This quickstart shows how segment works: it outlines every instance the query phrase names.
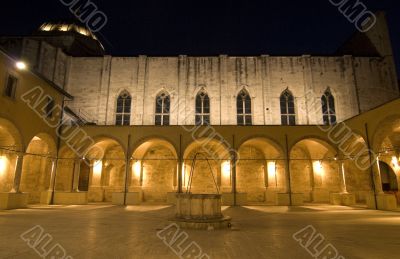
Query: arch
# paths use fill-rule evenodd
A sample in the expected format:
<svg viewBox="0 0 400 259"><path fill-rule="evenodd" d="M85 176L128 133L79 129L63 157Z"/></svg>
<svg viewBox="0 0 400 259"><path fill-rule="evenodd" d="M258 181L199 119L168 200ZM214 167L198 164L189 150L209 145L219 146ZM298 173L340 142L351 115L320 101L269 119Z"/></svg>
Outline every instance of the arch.
<svg viewBox="0 0 400 259"><path fill-rule="evenodd" d="M24 148L22 136L19 130L12 121L4 118L0 118L0 192L7 192L12 191L17 159L19 152L24 151Z"/></svg>
<svg viewBox="0 0 400 259"><path fill-rule="evenodd" d="M24 141L23 137L20 131L17 127L11 120L0 117L0 146L3 147L8 147L15 151L20 151L24 150L24 144L23 146Z"/></svg>
<svg viewBox="0 0 400 259"><path fill-rule="evenodd" d="M242 126L251 125L253 124L252 119L252 101L249 92L244 88L237 94L236 101L237 120L237 124Z"/></svg>
<svg viewBox="0 0 400 259"><path fill-rule="evenodd" d="M210 125L210 108L211 110L210 103L210 98L208 94L203 87L197 94L196 96L195 103L195 124L198 125Z"/></svg>
<svg viewBox="0 0 400 259"><path fill-rule="evenodd" d="M155 102L155 125L162 126L166 126L170 125L170 115L171 97L168 93L168 92L164 90L157 94Z"/></svg>
<svg viewBox="0 0 400 259"><path fill-rule="evenodd" d="M275 204L277 192L285 191L285 170L284 151L277 143L270 139L259 137L254 137L243 142L238 149L240 159L238 160L236 174L238 192L247 194L247 200L251 203L266 203Z"/></svg>
<svg viewBox="0 0 400 259"><path fill-rule="evenodd" d="M124 126L126 125L130 125L131 116L132 108L132 97L128 91L124 90L118 95L117 99L116 112L115 111L116 121L116 125Z"/></svg>
<svg viewBox="0 0 400 259"><path fill-rule="evenodd" d="M27 147L24 155L20 188L22 192L25 192L29 194L28 198L28 202L32 204L36 203L40 203L41 195L42 191L47 191L50 185L52 168L53 168L53 161L57 154L56 144L52 136L46 133L40 133L33 137Z"/></svg>
<svg viewBox="0 0 400 259"><path fill-rule="evenodd" d="M296 124L296 120L295 101L292 92L287 89L282 92L282 93L280 97L280 101L281 121L282 125L294 125Z"/></svg>
<svg viewBox="0 0 400 259"><path fill-rule="evenodd" d="M136 144L134 145L135 147L131 157L134 159L142 159L146 154L148 149L155 145L163 146L169 149L172 153L175 159L179 158L178 157L177 152L173 144L168 140L164 138L160 137L149 137L140 141Z"/></svg>
<svg viewBox="0 0 400 259"><path fill-rule="evenodd" d="M184 150L183 160L184 160L182 173L183 183L183 189L187 189L189 185L189 180L191 173L193 177L192 179L191 190L194 193L216 193L218 189L225 191L231 190L231 160L229 150L225 143L211 138L199 138L187 145Z"/></svg>
<svg viewBox="0 0 400 259"><path fill-rule="evenodd" d="M331 125L336 124L337 120L335 104L335 99L329 87L328 87L324 93L321 98L322 111L323 115L323 121L324 125Z"/></svg>
<svg viewBox="0 0 400 259"><path fill-rule="evenodd" d="M400 150L400 115L391 115L381 120L376 124L377 126L372 136L372 145L373 149L377 152L386 151L380 149L385 148L381 146L383 144L385 139L389 138L390 142L392 148L396 147Z"/></svg>
<svg viewBox="0 0 400 259"><path fill-rule="evenodd" d="M56 187L56 191L69 191L81 188L84 192L88 189L88 198L90 202L95 202L112 201L112 192L120 192L124 190L126 159L125 154L126 150L122 143L118 139L105 135L98 135L93 137L94 143L86 150L84 158L80 157L72 150L67 146L63 146L60 150L59 154ZM89 170L89 179L86 177ZM79 185L73 187L73 183ZM80 174L76 174L77 170ZM89 181L88 188L86 186ZM80 178L74 178L78 176Z"/></svg>
<svg viewBox="0 0 400 259"><path fill-rule="evenodd" d="M167 202L168 194L174 192L177 188L177 181L178 157L174 146L169 141L158 138L149 138L137 144L132 156L132 163L133 161L130 183L131 188L136 189L140 189L143 193L143 202Z"/></svg>
<svg viewBox="0 0 400 259"><path fill-rule="evenodd" d="M319 202L329 202L329 194L332 192L340 192L340 184L339 165L337 161L337 150L327 142L318 138L306 138L299 141L290 148L290 171L292 191L296 193L303 193L306 201Z"/></svg>
<svg viewBox="0 0 400 259"><path fill-rule="evenodd" d="M220 141L214 138L199 138L190 143L184 148L183 157L185 159L193 159L195 155L195 151L199 151L204 154L203 158L212 159L230 159L229 147L228 147L226 143Z"/></svg>

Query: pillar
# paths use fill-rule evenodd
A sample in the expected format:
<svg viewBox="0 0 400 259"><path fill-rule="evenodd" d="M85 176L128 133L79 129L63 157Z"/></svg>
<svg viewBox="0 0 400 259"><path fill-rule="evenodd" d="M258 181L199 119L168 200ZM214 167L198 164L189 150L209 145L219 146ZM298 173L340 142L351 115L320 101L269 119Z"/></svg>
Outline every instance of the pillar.
<svg viewBox="0 0 400 259"><path fill-rule="evenodd" d="M339 161L338 163L339 169L339 173L341 188L341 193L348 193L347 189L346 182L345 172L344 163L343 161Z"/></svg>
<svg viewBox="0 0 400 259"><path fill-rule="evenodd" d="M50 180L50 182L49 186L48 191L52 192L54 190L55 182L56 163L56 161L54 158L51 162Z"/></svg>
<svg viewBox="0 0 400 259"><path fill-rule="evenodd" d="M18 154L17 157L15 171L14 175L14 179L13 188L11 192L16 193L20 193L20 186L22 175L23 157L24 157L23 154Z"/></svg>
<svg viewBox="0 0 400 259"><path fill-rule="evenodd" d="M379 162L379 156L376 160L375 168L377 169L373 171L375 171L374 174L375 187L376 193L377 195L385 193L383 192L381 176L381 172Z"/></svg>
<svg viewBox="0 0 400 259"><path fill-rule="evenodd" d="M73 181L72 192L79 192L79 183L80 173L81 161L82 160L78 159L74 161L75 165L74 168L73 177Z"/></svg>

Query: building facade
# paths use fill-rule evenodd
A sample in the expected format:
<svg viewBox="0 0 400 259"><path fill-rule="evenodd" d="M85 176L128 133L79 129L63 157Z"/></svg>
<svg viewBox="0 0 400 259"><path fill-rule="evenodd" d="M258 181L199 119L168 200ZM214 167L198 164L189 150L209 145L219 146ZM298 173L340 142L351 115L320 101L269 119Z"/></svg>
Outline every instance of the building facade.
<svg viewBox="0 0 400 259"><path fill-rule="evenodd" d="M112 202L117 204L166 203L173 204L175 193L190 190L195 193L222 193L224 205L261 204L300 205L306 202L352 205L361 203L373 208L396 210L398 200L400 135L399 90L389 34L383 15L379 14L379 22L372 30L364 34L356 34L333 56L316 56L306 55L287 57L268 56L238 57L223 55L215 57L146 57L114 57L106 55L100 41L85 28L72 23L44 23L35 35L26 37L1 37L0 44L15 60L5 55L2 73L5 77L3 95L13 94L7 71L15 70L14 61L23 60L28 69L15 72L15 80L23 81L33 70L41 81L30 81L17 88L17 101L1 101L0 149L5 155L0 155L0 187L4 193L0 202L4 208L14 208L27 203L64 204L85 204L89 202ZM28 91L39 84L59 92L54 105L62 108L54 111L60 122L55 128L44 118L26 107L30 103L40 103L43 95L33 94L27 103L19 101L24 89Z"/></svg>

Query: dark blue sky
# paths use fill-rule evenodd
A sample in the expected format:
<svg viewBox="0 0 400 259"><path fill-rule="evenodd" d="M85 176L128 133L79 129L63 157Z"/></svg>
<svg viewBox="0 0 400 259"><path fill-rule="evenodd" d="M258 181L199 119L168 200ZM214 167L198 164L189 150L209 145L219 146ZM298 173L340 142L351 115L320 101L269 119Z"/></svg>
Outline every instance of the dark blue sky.
<svg viewBox="0 0 400 259"><path fill-rule="evenodd" d="M173 1L163 0L128 1L92 0L107 15L109 20L99 36L109 53L116 55L176 55L180 54L197 55L216 55L220 54L237 55L258 55L262 54L279 55L304 54L331 54L355 31L355 27L327 0L292 1L286 0L263 1L255 0L242 1L226 0ZM0 18L0 35L12 35L29 34L44 21L55 20L72 17L68 9L57 0L25 1L14 0L13 2L2 3L2 14ZM387 13L397 64L400 64L400 0L361 0L372 11L383 10Z"/></svg>

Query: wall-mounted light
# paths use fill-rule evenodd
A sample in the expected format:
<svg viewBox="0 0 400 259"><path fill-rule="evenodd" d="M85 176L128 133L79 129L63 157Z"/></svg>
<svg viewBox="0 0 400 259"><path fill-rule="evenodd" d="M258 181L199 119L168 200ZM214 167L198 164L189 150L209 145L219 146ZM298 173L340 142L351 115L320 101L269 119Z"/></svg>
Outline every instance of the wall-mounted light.
<svg viewBox="0 0 400 259"><path fill-rule="evenodd" d="M22 61L18 61L17 63L16 61L16 68L20 70L25 70L27 67L26 63Z"/></svg>
<svg viewBox="0 0 400 259"><path fill-rule="evenodd" d="M271 161L267 163L268 174L269 178L274 178L276 175L276 163L275 161Z"/></svg>
<svg viewBox="0 0 400 259"><path fill-rule="evenodd" d="M395 156L393 156L392 159L392 164L394 168L398 168L399 166L399 159Z"/></svg>
<svg viewBox="0 0 400 259"><path fill-rule="evenodd" d="M230 179L231 171L231 167L229 159L228 161L223 162L221 166L222 172L223 177L226 179Z"/></svg>
<svg viewBox="0 0 400 259"><path fill-rule="evenodd" d="M3 156L0 156L0 177L4 175L6 173L8 161L7 157Z"/></svg>
<svg viewBox="0 0 400 259"><path fill-rule="evenodd" d="M322 175L323 171L322 161L318 161L320 160L316 161L313 162L313 166L314 172L318 174L318 175Z"/></svg>
<svg viewBox="0 0 400 259"><path fill-rule="evenodd" d="M140 161L136 161L133 165L133 170L135 177L139 178L141 173L141 163Z"/></svg>
<svg viewBox="0 0 400 259"><path fill-rule="evenodd" d="M102 172L103 163L102 160L97 160L96 162L95 160L93 167L93 171L94 175L99 176L101 176Z"/></svg>

